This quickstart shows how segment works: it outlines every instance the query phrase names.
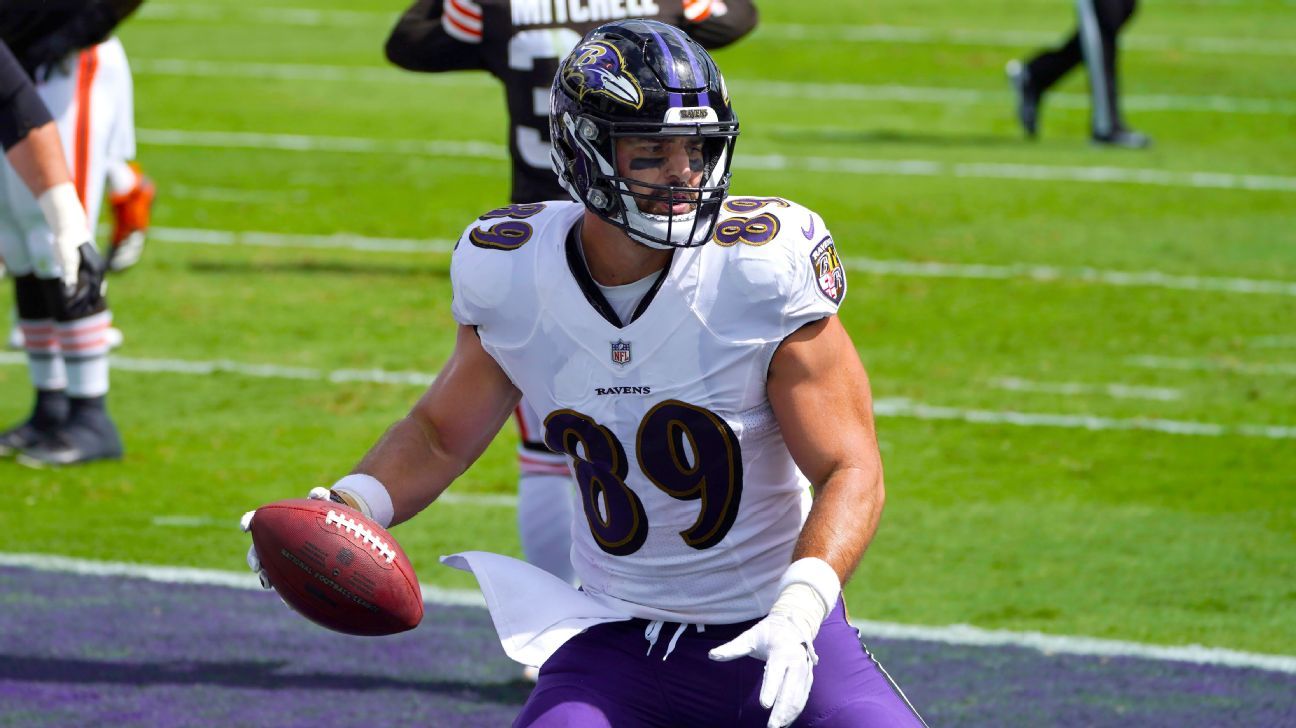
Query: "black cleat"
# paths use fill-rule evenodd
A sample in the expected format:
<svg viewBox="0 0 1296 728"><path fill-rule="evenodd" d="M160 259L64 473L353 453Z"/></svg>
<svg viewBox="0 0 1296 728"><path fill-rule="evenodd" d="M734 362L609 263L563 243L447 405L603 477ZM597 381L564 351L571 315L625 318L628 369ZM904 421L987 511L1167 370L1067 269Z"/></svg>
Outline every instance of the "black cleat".
<svg viewBox="0 0 1296 728"><path fill-rule="evenodd" d="M0 434L0 457L10 457L21 451L35 446L51 436L54 430L38 427L31 419L19 425Z"/></svg>
<svg viewBox="0 0 1296 728"><path fill-rule="evenodd" d="M117 428L103 407L104 397L88 399L71 398L71 409L66 421L53 432L35 444L22 450L16 458L19 464L35 468L75 465L100 460L117 460L123 456L123 447Z"/></svg>
<svg viewBox="0 0 1296 728"><path fill-rule="evenodd" d="M63 390L38 390L32 413L26 421L10 429L0 433L0 457L10 457L23 450L34 446L46 439L62 425L69 415L70 402Z"/></svg>
<svg viewBox="0 0 1296 728"><path fill-rule="evenodd" d="M123 447L115 426L107 433L98 428L94 429L84 426L71 425L61 428L38 443L21 451L17 456L17 463L34 468L57 467L75 465L101 460L120 460L123 454Z"/></svg>
<svg viewBox="0 0 1296 728"><path fill-rule="evenodd" d="M1118 128L1107 134L1094 134L1091 139L1095 145L1134 149L1142 149L1150 147L1152 143L1151 138L1140 132L1125 128Z"/></svg>
<svg viewBox="0 0 1296 728"><path fill-rule="evenodd" d="M1029 72L1019 61L1013 60L1006 65L1005 72L1015 95L1017 116L1020 123L1028 137L1033 138L1037 136L1038 111L1041 95L1039 91L1031 86Z"/></svg>

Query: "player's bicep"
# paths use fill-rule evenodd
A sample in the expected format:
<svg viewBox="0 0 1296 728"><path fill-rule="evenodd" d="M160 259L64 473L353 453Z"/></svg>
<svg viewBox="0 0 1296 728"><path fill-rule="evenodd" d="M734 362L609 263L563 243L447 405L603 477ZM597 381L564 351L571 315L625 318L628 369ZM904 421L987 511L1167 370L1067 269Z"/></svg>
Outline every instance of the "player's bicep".
<svg viewBox="0 0 1296 728"><path fill-rule="evenodd" d="M846 468L859 468L869 472L881 469L872 414L872 399L867 375L849 336L836 316L829 316L801 327L782 342L770 363L767 392L785 441L797 465L814 484L821 485L836 471Z"/></svg>

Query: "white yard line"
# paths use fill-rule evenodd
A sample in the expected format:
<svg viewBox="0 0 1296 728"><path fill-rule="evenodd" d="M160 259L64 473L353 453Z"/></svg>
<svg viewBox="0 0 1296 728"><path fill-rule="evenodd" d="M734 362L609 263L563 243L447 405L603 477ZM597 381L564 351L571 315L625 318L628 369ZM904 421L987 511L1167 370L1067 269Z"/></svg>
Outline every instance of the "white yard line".
<svg viewBox="0 0 1296 728"><path fill-rule="evenodd" d="M449 253L453 248L454 240L431 238L422 241L418 239L373 237L342 233L323 235L286 234L255 231L238 231L165 227L149 227L149 240L159 242L221 246L242 246L288 248L337 249L377 252L394 252Z"/></svg>
<svg viewBox="0 0 1296 728"><path fill-rule="evenodd" d="M1183 399L1181 390L1159 387L1134 386L1114 383L1043 382L1011 377L990 380L990 385L1007 391L1081 396L1097 394L1122 399L1145 399L1159 401L1173 401Z"/></svg>
<svg viewBox="0 0 1296 728"><path fill-rule="evenodd" d="M883 276L997 280L1019 279L1045 283L1070 281L1125 287L1142 287L1194 291L1289 296L1296 296L1296 281L1171 275L1157 271L1125 271L1078 267L1073 268L1027 264L991 265L889 260L860 257L844 258L849 271L859 271ZM265 247L292 247L373 251L446 253L452 250L455 241L441 238L418 239L369 237L346 233L327 235L302 235L252 231L234 231L191 228L151 227L149 233L151 240L179 244L222 245L241 245Z"/></svg>
<svg viewBox="0 0 1296 728"><path fill-rule="evenodd" d="M1244 362L1222 359L1185 358L1158 356L1133 356L1126 359L1126 363L1133 366L1152 369L1167 369L1189 371L1207 371L1226 372L1253 375L1296 376L1296 364L1282 363L1264 363Z"/></svg>
<svg viewBox="0 0 1296 728"><path fill-rule="evenodd" d="M934 160L905 160L748 154L735 160L736 168L771 171L794 170L878 176L907 176L1093 183L1271 192L1296 192L1296 177L1203 171L1180 172L1154 169L1096 166L1070 166L991 163L953 163ZM503 163L507 154L502 145L476 141L378 139L354 137L165 129L138 129L137 138L142 144L163 146L264 149L287 152L377 153L439 157L489 159Z"/></svg>
<svg viewBox="0 0 1296 728"><path fill-rule="evenodd" d="M1287 335L1272 335L1255 337L1249 340L1248 345L1257 348L1296 348L1296 334L1291 334Z"/></svg>
<svg viewBox="0 0 1296 728"><path fill-rule="evenodd" d="M762 24L754 34L755 38L810 41L832 43L875 43L1003 47L1029 50L1040 47L1052 47L1065 40L1065 31L998 30L979 28L962 28L940 29L915 26L900 26L880 24L856 25ZM1135 32L1121 38L1122 50L1159 52L1174 51L1202 54L1284 56L1296 55L1296 41L1285 39L1252 39L1236 37L1189 37L1146 35Z"/></svg>
<svg viewBox="0 0 1296 728"><path fill-rule="evenodd" d="M829 25L761 23L753 36L753 40L798 40L832 43L930 44L1024 48L1055 45L1062 40L1063 31L999 30L975 28L940 29L915 26L900 26L880 24L860 25ZM354 28L359 25L388 28L395 23L399 13L378 11L353 11L187 4L149 3L140 10L139 18L147 20L213 22L217 21L305 27ZM1282 39L1254 39L1231 37L1189 37L1146 35L1136 32L1122 37L1122 47L1128 50L1161 52L1173 50L1226 55L1296 55L1296 42Z"/></svg>
<svg viewBox="0 0 1296 728"><path fill-rule="evenodd" d="M881 398L874 401L874 412L876 416L963 422L977 424L1083 429L1094 431L1147 431L1179 436L1225 437L1234 436L1274 439L1296 439L1296 427L1283 425L1231 424L1146 418L1112 418L1100 416L973 409L931 405L915 402L907 398ZM376 369L362 370L327 370L266 364L247 364L226 360L204 361L136 358L112 355L112 367L118 371L204 375L224 373L250 377L328 382L364 382L426 387L435 377L435 373L406 371L392 372ZM0 352L0 365L26 366L26 355L18 352Z"/></svg>
<svg viewBox="0 0 1296 728"><path fill-rule="evenodd" d="M879 398L874 401L875 416L964 422L969 424L1006 425L1021 427L1044 427L1098 431L1147 431L1179 436L1223 437L1234 436L1274 439L1296 439L1296 426L1244 424L1233 425L1195 421L1171 420L1156 418L1113 418L1090 415L1059 414L961 408L929 405L915 402L907 398Z"/></svg>
<svg viewBox="0 0 1296 728"><path fill-rule="evenodd" d="M320 82L420 84L429 88L478 88L494 91L497 85L491 78L470 74L415 74L391 67L146 58L131 58L132 71L138 75L170 75L183 77L240 78ZM730 87L753 97L813 100L831 99L833 103L850 102L896 102L962 106L969 105L1007 106L1010 99L1007 85L993 91L958 88L837 83L797 83L772 80L733 78L727 80ZM1296 115L1296 101L1278 98L1157 94L1128 94L1122 96L1122 106L1133 111L1186 111L1211 113ZM1087 93L1057 92L1049 95L1049 106L1087 110L1090 102Z"/></svg>
<svg viewBox="0 0 1296 728"><path fill-rule="evenodd" d="M1256 669L1296 675L1296 656L1253 653L1198 645L1164 646L1097 638L985 629L967 625L925 626L856 619L851 622L869 637L922 641L951 645L1016 647L1036 650L1046 655L1060 654L1084 656L1120 657L1227 667ZM0 553L0 566L91 576L138 578L162 583L206 585L256 591L262 589L254 575L245 571L228 571L96 561L44 554ZM424 601L429 604L485 608L484 600L477 590L446 589L421 583Z"/></svg>
<svg viewBox="0 0 1296 728"><path fill-rule="evenodd" d="M1283 280L1190 276L1168 274L1158 271L1125 271L1078 267L1070 268L1057 266L1024 264L992 265L848 258L845 262L849 268L882 275L972 279L1023 279L1041 282L1064 281L1077 281L1125 287L1149 287L1182 290L1296 296L1296 282Z"/></svg>
<svg viewBox="0 0 1296 728"><path fill-rule="evenodd" d="M436 500L441 503L490 508L517 508L517 496L509 494L482 494L446 492ZM160 527L183 528L192 528L229 527L229 523L207 516L163 515L158 515L151 518L152 525Z"/></svg>

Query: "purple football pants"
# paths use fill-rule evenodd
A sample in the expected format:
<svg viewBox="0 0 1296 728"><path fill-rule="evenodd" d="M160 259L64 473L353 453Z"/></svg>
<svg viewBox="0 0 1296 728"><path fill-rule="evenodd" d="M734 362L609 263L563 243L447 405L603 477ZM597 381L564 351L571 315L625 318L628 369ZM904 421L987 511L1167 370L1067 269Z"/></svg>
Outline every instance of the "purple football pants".
<svg viewBox="0 0 1296 728"><path fill-rule="evenodd" d="M765 663L752 657L723 663L710 660L707 652L744 632L754 621L730 625L707 625L702 633L690 624L670 648L680 624L664 623L653 646L645 635L650 622L638 619L597 625L565 643L542 667L537 684L513 728L687 728L764 728L770 713L757 702ZM814 644L819 658L808 703L793 726L823 728L922 728L925 724L871 654L863 646L855 629L846 621L840 600L823 624Z"/></svg>

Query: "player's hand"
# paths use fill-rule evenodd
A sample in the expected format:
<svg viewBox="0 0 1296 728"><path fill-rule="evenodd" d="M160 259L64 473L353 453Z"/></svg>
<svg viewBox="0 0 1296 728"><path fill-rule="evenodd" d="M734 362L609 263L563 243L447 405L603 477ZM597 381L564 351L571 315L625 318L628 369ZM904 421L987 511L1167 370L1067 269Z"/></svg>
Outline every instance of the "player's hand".
<svg viewBox="0 0 1296 728"><path fill-rule="evenodd" d="M801 712L807 701L813 681L813 669L818 660L812 644L819 628L798 615L775 611L733 640L710 651L709 656L713 661L728 661L748 656L765 661L764 676L759 696L760 705L771 710L768 726L774 728L790 725Z"/></svg>
<svg viewBox="0 0 1296 728"><path fill-rule="evenodd" d="M92 242L84 242L74 251L69 251L62 256L68 259L62 261L64 273L64 305L68 315L74 318L84 317L102 310L105 288L106 263Z"/></svg>
<svg viewBox="0 0 1296 728"><path fill-rule="evenodd" d="M255 545L250 545L246 557L247 565L258 577L263 588L268 589L273 588L267 575L259 560ZM330 490L322 487L314 487L308 494L307 498L314 500L330 500ZM256 510L245 512L240 521L240 526L243 532L250 532L251 524Z"/></svg>

